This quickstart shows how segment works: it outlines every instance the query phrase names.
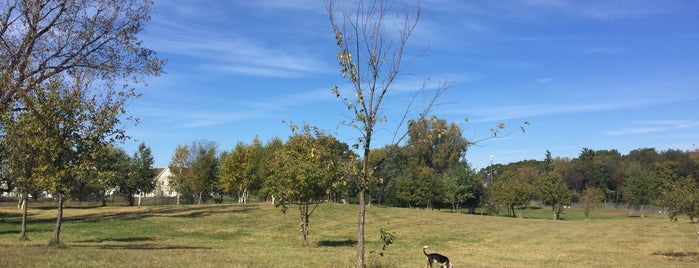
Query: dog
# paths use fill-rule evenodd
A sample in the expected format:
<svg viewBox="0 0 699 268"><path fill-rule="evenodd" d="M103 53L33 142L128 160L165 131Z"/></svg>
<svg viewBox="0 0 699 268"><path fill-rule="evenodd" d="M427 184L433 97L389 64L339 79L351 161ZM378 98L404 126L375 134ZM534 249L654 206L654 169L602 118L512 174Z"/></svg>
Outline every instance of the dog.
<svg viewBox="0 0 699 268"><path fill-rule="evenodd" d="M437 263L440 267L449 268L453 268L453 267L449 260L446 256L436 253L432 253L428 254L425 249L429 246L424 246L423 248L423 252L426 256L427 258L425 268L430 267L432 267L433 263Z"/></svg>

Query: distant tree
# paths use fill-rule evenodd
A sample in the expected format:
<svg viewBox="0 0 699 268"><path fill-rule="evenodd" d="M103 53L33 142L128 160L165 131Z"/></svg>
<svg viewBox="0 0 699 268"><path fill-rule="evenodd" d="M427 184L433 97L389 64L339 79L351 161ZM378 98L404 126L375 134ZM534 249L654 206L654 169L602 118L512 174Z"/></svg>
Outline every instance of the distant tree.
<svg viewBox="0 0 699 268"><path fill-rule="evenodd" d="M372 149L370 155L370 166L375 166L373 176L377 178L376 183L371 185L370 192L370 196L374 199L376 199L379 204L383 204L387 200L394 198L388 194L389 186L393 183L393 179L397 179L403 176L408 165L408 158L403 147L393 144L395 145L388 145L382 148ZM349 194L353 196L357 193L353 192Z"/></svg>
<svg viewBox="0 0 699 268"><path fill-rule="evenodd" d="M177 193L177 204L180 204L180 198L186 198L193 202L194 195L192 181L190 154L190 150L188 145L178 145L176 148L168 167L171 173L169 180L171 181L173 188Z"/></svg>
<svg viewBox="0 0 699 268"><path fill-rule="evenodd" d="M584 189L579 198L579 200L583 207L583 211L586 219L589 219L592 210L600 203L604 201L604 195L602 191L598 188L594 187L589 187Z"/></svg>
<svg viewBox="0 0 699 268"><path fill-rule="evenodd" d="M141 197L146 193L154 192L156 186L155 175L156 175L153 169L154 160L151 149L142 142L139 145L137 152L134 153L131 163L131 172L129 175L129 180L133 182L128 185L133 185L136 193L139 195L138 205L140 208L141 202ZM133 193L129 200L129 204L133 206Z"/></svg>
<svg viewBox="0 0 699 268"><path fill-rule="evenodd" d="M444 185L442 174L451 167L459 165L461 160L469 144L467 140L463 138L460 128L455 123L449 124L445 120L434 117L428 119L423 117L417 120L408 122L408 132L409 138L404 149L406 155L408 159L408 164L406 167L406 176L415 180L413 185L418 188L414 190L421 198L418 202L428 207L434 207L435 203L441 202L445 199L444 192Z"/></svg>
<svg viewBox="0 0 699 268"><path fill-rule="evenodd" d="M213 196L211 196L218 184L218 176L219 162L217 156L217 146L215 142L203 140L200 140L192 143L190 154L191 183L192 190L196 194L197 204L204 204Z"/></svg>
<svg viewBox="0 0 699 268"><path fill-rule="evenodd" d="M273 179L268 180L265 186L267 192L277 197L279 201L277 205L282 207L282 212L286 213L288 205L294 205L298 206L300 218L300 231L302 244L307 246L308 240L310 217L319 203L326 199L333 187L334 183L340 180L342 176L337 168L349 147L314 127L304 126L301 131L293 135L289 139L277 153L272 163Z"/></svg>
<svg viewBox="0 0 699 268"><path fill-rule="evenodd" d="M659 183L655 177L651 174L649 170L642 168L642 165L637 162L629 162L625 169L626 183L623 189L624 197L627 202L632 205L639 205L641 208L641 217L644 217L645 213L645 207L651 204L657 199Z"/></svg>
<svg viewBox="0 0 699 268"><path fill-rule="evenodd" d="M221 161L221 168L219 174L221 188L227 192L237 194L239 203L247 203L250 190L253 190L260 185L263 180L260 170L263 169L265 164L261 158L262 145L256 137L251 144L247 145L241 142L237 144L235 148L230 153L222 154Z"/></svg>
<svg viewBox="0 0 699 268"><path fill-rule="evenodd" d="M625 162L629 163L632 162L636 162L641 169L649 170L653 165L660 160L660 156L655 148L642 148L640 149L631 150L624 158Z"/></svg>
<svg viewBox="0 0 699 268"><path fill-rule="evenodd" d="M521 178L516 172L508 172L497 177L492 183L488 185L487 192L488 198L491 198L493 203L507 208L509 217L517 217L516 211L517 207L521 207L526 206L531 199L533 192L532 186Z"/></svg>
<svg viewBox="0 0 699 268"><path fill-rule="evenodd" d="M541 175L535 182L535 191L538 198L546 204L552 206L553 217L554 221L560 219L560 215L565 205L570 205L571 201L571 192L567 187L561 175L554 172L549 172Z"/></svg>
<svg viewBox="0 0 699 268"><path fill-rule="evenodd" d="M460 165L455 165L453 166L442 174L444 183L445 201L451 204L453 212L458 213L460 210L463 204L477 204L482 194L482 187L476 173L468 164L464 162ZM468 207L471 209L475 208L475 206ZM476 210L472 210L470 211L472 213Z"/></svg>
<svg viewBox="0 0 699 268"><path fill-rule="evenodd" d="M180 198L184 198L190 203L204 204L211 198L218 186L218 172L220 164L217 155L217 146L215 142L204 140L200 140L191 143L190 145L178 145L169 166L171 173L171 179L175 190L178 194L178 203Z"/></svg>
<svg viewBox="0 0 699 268"><path fill-rule="evenodd" d="M102 206L106 206L107 200L107 195L111 189L115 189L118 193L120 189L126 185L130 175L132 165L131 164L132 159L128 156L124 150L113 146L108 146L99 152L98 159L95 166L96 178L99 190L100 199L102 203Z"/></svg>

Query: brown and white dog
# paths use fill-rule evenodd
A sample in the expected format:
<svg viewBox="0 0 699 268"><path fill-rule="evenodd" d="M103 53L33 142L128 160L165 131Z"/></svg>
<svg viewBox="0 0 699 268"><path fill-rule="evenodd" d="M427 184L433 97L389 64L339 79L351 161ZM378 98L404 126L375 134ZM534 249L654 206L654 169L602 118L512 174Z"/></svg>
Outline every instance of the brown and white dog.
<svg viewBox="0 0 699 268"><path fill-rule="evenodd" d="M424 246L423 248L423 252L426 256L427 258L425 268L430 267L432 267L433 263L435 263L439 265L439 267L449 268L453 268L453 267L449 260L446 256L436 253L432 253L428 254L425 249L429 246Z"/></svg>

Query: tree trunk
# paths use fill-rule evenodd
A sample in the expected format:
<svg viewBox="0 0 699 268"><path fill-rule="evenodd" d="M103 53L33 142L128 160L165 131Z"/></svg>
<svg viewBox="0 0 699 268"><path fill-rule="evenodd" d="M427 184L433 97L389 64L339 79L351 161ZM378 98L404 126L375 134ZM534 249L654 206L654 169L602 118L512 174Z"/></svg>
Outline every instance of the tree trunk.
<svg viewBox="0 0 699 268"><path fill-rule="evenodd" d="M56 222L53 238L53 239L51 244L55 246L61 245L60 244L60 233L62 221L64 200L63 196L61 193L57 193L58 201L58 208Z"/></svg>
<svg viewBox="0 0 699 268"><path fill-rule="evenodd" d="M363 187L359 192L359 207L360 205L359 214L358 225L357 248L357 268L361 268L365 267L364 262L365 251L364 246L364 238L365 216L366 208L364 191Z"/></svg>
<svg viewBox="0 0 699 268"><path fill-rule="evenodd" d="M107 200L107 191L105 190L101 195L101 200L102 206L106 206Z"/></svg>
<svg viewBox="0 0 699 268"><path fill-rule="evenodd" d="M26 193L22 193L21 197L22 201L22 216L21 229L19 237L20 241L24 241L28 239L26 226L27 224L27 220L28 200L28 194Z"/></svg>
<svg viewBox="0 0 699 268"><path fill-rule="evenodd" d="M303 246L307 246L308 244L309 222L309 205L307 204L300 204L299 206L300 218L300 225L301 241Z"/></svg>

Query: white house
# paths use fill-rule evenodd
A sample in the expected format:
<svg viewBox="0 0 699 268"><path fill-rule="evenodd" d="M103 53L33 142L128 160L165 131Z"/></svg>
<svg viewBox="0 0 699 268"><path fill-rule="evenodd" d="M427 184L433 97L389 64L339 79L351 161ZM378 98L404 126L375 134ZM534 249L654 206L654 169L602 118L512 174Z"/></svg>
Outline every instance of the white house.
<svg viewBox="0 0 699 268"><path fill-rule="evenodd" d="M172 173L171 173L169 168L156 168L156 178L155 176L156 184L155 191L146 195L152 197L158 196L161 197L175 197L178 195L171 185L170 177Z"/></svg>

